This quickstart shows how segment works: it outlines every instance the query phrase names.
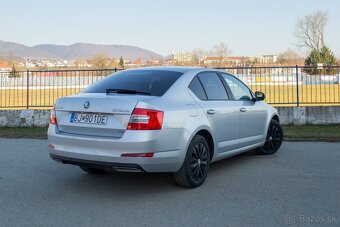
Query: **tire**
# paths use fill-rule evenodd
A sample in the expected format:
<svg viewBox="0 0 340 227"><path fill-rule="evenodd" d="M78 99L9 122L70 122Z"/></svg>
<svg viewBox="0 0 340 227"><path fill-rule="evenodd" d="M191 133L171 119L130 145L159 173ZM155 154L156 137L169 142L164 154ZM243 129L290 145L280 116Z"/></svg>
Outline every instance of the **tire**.
<svg viewBox="0 0 340 227"><path fill-rule="evenodd" d="M266 138L266 141L263 147L257 149L256 151L258 154L265 155L271 155L277 152L281 146L283 138L283 131L281 125L276 121L272 119L269 126Z"/></svg>
<svg viewBox="0 0 340 227"><path fill-rule="evenodd" d="M105 170L103 169L93 168L81 166L79 166L80 168L81 169L85 172L89 174L101 174L105 173Z"/></svg>
<svg viewBox="0 0 340 227"><path fill-rule="evenodd" d="M175 179L178 185L190 188L194 188L199 186L203 183L207 176L210 165L210 153L209 146L205 138L199 135L195 135L188 148L185 159L181 168L178 172L175 173Z"/></svg>

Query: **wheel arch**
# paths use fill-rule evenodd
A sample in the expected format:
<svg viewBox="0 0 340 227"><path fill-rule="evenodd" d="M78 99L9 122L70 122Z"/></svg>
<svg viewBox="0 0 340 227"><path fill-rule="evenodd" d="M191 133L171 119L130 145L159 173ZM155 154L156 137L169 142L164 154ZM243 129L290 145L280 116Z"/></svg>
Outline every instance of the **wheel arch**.
<svg viewBox="0 0 340 227"><path fill-rule="evenodd" d="M189 144L190 144L192 140L195 135L199 135L205 138L209 146L210 160L212 160L215 152L215 147L216 147L214 138L212 133L209 129L205 128L201 128L199 129L198 129L194 132Z"/></svg>
<svg viewBox="0 0 340 227"><path fill-rule="evenodd" d="M278 114L274 114L271 119L272 120L274 120L280 123L280 120Z"/></svg>
<svg viewBox="0 0 340 227"><path fill-rule="evenodd" d="M278 114L277 111L273 111L269 113L268 116L265 128L264 129L264 130L263 134L264 138L263 144L265 141L266 137L271 121L274 120L280 123L280 119Z"/></svg>

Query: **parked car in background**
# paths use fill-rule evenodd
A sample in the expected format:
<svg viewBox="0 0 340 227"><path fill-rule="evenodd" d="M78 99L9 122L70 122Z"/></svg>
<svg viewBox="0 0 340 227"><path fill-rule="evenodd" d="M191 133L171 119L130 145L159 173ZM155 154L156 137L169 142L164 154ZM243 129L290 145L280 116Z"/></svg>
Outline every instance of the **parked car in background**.
<svg viewBox="0 0 340 227"><path fill-rule="evenodd" d="M51 119L48 131L49 153L54 160L67 164L77 165L87 173L101 173L109 170L139 172L173 172L178 184L187 187L196 187L202 184L206 178L211 163L244 152L254 149L261 154L267 155L274 154L281 146L283 135L277 110L264 102L265 96L262 92L253 92L241 81L234 76L223 71L205 68L173 67L157 67L127 70L116 73L94 84L78 94L58 99L51 113Z"/></svg>

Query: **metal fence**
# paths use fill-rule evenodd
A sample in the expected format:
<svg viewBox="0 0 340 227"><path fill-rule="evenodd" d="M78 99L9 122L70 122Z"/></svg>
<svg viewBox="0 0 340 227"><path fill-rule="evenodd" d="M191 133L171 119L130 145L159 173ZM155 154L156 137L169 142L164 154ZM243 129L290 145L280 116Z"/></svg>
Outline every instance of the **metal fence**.
<svg viewBox="0 0 340 227"><path fill-rule="evenodd" d="M0 108L38 108L51 107L57 98L78 93L85 88L108 75L118 71L116 69L106 69L102 70L60 70L38 71L32 71L0 72Z"/></svg>
<svg viewBox="0 0 340 227"><path fill-rule="evenodd" d="M250 87L254 91L263 91L266 95L266 102L278 106L292 106L329 105L340 105L340 86L339 82L340 76L340 66L315 67L303 66L288 66L284 67L241 67L221 68L224 70L235 75Z"/></svg>
<svg viewBox="0 0 340 227"><path fill-rule="evenodd" d="M266 95L266 102L278 106L320 105L340 105L340 66L335 66L319 68L311 67L292 66L290 67L239 67L219 68L235 75L250 87L254 91L263 91ZM51 107L57 98L77 93L92 84L106 76L111 74L117 72L117 69L106 69L104 70L64 70L42 71L32 71L0 72L0 108L44 108Z"/></svg>

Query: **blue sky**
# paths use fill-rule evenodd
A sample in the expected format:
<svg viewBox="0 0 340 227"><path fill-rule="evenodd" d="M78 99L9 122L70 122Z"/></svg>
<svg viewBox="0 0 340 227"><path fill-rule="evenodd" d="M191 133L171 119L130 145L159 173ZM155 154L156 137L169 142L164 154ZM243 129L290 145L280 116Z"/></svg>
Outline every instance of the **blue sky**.
<svg viewBox="0 0 340 227"><path fill-rule="evenodd" d="M255 56L265 54L276 54L284 51L288 48L294 49L296 41L293 35L294 28L297 18L301 18L305 15L320 10L327 11L329 15L329 21L326 31L326 43L339 58L340 56L340 0L286 0L282 1L258 0L240 0L234 1L202 0L160 0L156 1L146 0L142 1L134 0L127 1L99 0L95 1L85 0L60 0L56 1L42 0L21 1L17 0L2 0L0 18L0 40L18 42L30 46L43 43L64 44L70 44L80 42L103 44L122 44L139 46L156 52L163 55L169 54L174 50L190 51L195 48L212 49L214 45L220 42L226 42L235 55Z"/></svg>

